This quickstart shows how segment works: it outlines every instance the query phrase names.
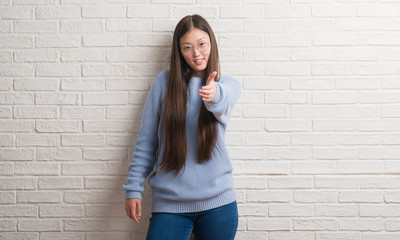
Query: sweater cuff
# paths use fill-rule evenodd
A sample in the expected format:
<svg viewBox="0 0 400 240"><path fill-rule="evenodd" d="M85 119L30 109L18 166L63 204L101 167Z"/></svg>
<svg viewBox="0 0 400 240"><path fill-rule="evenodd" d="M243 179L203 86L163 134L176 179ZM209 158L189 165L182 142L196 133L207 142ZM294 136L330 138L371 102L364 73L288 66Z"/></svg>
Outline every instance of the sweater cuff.
<svg viewBox="0 0 400 240"><path fill-rule="evenodd" d="M221 90L219 84L220 83L215 83L217 89L216 90L216 94L212 100L210 102L214 104L215 104L219 102L221 97L221 92L220 92Z"/></svg>
<svg viewBox="0 0 400 240"><path fill-rule="evenodd" d="M125 199L142 199L142 197L140 192L132 191L126 191Z"/></svg>

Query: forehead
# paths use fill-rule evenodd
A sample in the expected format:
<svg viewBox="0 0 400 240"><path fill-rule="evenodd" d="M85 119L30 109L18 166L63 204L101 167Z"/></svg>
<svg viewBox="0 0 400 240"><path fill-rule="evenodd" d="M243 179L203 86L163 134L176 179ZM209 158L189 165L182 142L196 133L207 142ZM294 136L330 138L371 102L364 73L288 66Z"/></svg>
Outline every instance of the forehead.
<svg viewBox="0 0 400 240"><path fill-rule="evenodd" d="M193 27L185 34L180 38L180 42L181 44L188 43L193 43L198 41L201 39L209 40L209 36L207 33L207 32L201 30Z"/></svg>

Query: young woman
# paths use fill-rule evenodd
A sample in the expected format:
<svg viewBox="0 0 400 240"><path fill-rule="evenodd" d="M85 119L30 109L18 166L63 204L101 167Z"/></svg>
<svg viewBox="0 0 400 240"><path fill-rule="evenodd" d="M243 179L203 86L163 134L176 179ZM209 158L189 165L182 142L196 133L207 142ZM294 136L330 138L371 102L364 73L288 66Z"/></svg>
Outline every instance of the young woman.
<svg viewBox="0 0 400 240"><path fill-rule="evenodd" d="M152 188L152 215L146 239L157 240L187 240L193 231L196 240L233 240L237 230L238 218L236 199L232 177L232 167L224 141L225 132L230 114L240 95L241 89L240 84L231 77L219 76L219 60L217 44L213 31L205 19L198 15L185 16L177 25L174 32L169 71L163 71L156 78L149 93L145 106L140 130L127 181L123 186L126 191L126 213L138 224L141 216L141 193L144 189L143 184L147 176L151 173L148 181Z"/></svg>

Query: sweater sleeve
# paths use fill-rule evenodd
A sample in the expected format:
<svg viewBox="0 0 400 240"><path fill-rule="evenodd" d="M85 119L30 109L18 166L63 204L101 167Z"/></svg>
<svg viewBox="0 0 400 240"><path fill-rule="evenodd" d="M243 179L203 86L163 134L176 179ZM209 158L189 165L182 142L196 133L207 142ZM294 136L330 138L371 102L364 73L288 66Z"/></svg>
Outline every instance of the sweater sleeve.
<svg viewBox="0 0 400 240"><path fill-rule="evenodd" d="M217 120L223 124L226 125L228 121L233 108L235 104L238 100L240 96L241 92L241 87L238 81L230 77L221 77L220 81L216 82L215 83L217 87L217 91L216 95L213 100L204 102L206 107L209 111L213 113Z"/></svg>
<svg viewBox="0 0 400 240"><path fill-rule="evenodd" d="M166 80L165 75L163 77L161 72L155 80L149 92L145 105L142 117L140 130L136 144L132 162L129 166L129 175L126 182L123 186L123 188L126 192L126 199L134 198L141 199L141 194L144 190L143 184L148 175L150 174L153 169L156 160L156 156L158 145L158 127L160 119L160 112L162 100L162 92L161 81Z"/></svg>

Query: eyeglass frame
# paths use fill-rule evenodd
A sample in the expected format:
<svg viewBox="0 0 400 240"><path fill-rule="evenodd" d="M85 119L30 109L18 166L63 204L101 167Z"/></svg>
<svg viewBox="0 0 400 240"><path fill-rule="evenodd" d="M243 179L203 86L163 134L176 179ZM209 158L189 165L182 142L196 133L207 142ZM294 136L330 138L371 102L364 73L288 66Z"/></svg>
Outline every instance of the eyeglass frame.
<svg viewBox="0 0 400 240"><path fill-rule="evenodd" d="M210 43L208 42L201 42L195 46L185 43L186 44L190 46L191 48L192 49L187 51L189 52L185 53L184 54L184 50L181 46L180 50L182 54L182 55L186 56L190 56L188 55L193 54L194 49L196 49L200 52L204 52L208 50L210 46ZM199 46L202 44L203 44L207 45L205 49L202 50L201 51Z"/></svg>

